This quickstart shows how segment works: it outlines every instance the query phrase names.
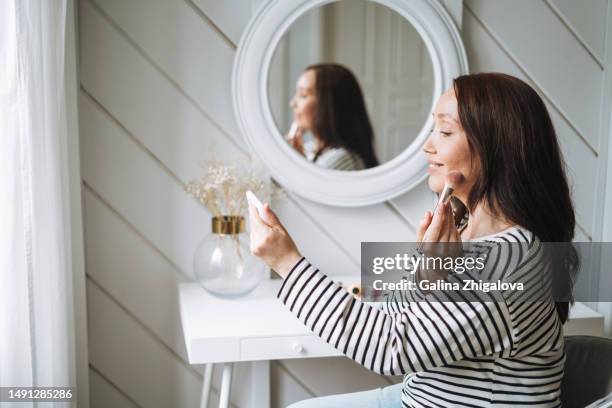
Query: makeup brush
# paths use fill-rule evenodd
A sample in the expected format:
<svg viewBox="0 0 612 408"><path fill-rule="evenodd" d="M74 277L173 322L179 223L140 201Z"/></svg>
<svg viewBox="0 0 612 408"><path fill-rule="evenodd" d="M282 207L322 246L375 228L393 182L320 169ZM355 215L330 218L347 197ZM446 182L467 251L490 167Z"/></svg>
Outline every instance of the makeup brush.
<svg viewBox="0 0 612 408"><path fill-rule="evenodd" d="M457 170L451 170L446 174L445 181L445 186L436 205L436 208L442 202L446 204L450 199L451 196L456 188L461 182L463 178L462 173ZM435 213L435 207L434 210Z"/></svg>
<svg viewBox="0 0 612 408"><path fill-rule="evenodd" d="M445 186L433 211L433 214L435 214L437 207L442 203L447 204L456 188L461 182L463 180L463 176L461 172L457 170L451 170L446 174L445 179ZM422 241L418 244L418 249L422 251L423 242L427 239L429 229L427 229L424 236Z"/></svg>
<svg viewBox="0 0 612 408"><path fill-rule="evenodd" d="M288 134L287 141L293 141L297 135L298 127L297 123L294 121L291 126Z"/></svg>

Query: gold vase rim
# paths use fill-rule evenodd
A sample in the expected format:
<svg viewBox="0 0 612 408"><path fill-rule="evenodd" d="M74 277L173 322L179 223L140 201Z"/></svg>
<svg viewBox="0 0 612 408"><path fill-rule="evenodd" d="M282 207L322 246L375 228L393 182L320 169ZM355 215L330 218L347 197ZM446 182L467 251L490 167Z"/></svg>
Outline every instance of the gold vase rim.
<svg viewBox="0 0 612 408"><path fill-rule="evenodd" d="M243 233L246 229L246 222L244 216L238 215L224 215L222 216L216 216L212 217L212 232L219 234L236 234Z"/></svg>

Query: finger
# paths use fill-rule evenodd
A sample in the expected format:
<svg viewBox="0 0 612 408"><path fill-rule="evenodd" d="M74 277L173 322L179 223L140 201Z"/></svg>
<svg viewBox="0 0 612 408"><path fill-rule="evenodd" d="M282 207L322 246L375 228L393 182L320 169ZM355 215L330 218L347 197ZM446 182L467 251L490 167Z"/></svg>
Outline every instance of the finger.
<svg viewBox="0 0 612 408"><path fill-rule="evenodd" d="M427 211L422 218L417 230L417 239L418 241L422 241L428 228L431 223L431 220L432 216L430 211Z"/></svg>
<svg viewBox="0 0 612 408"><path fill-rule="evenodd" d="M248 204L248 209L251 228L260 228L265 226L266 225L259 215L257 209L253 204L249 203Z"/></svg>
<svg viewBox="0 0 612 408"><path fill-rule="evenodd" d="M283 228L283 227L275 213L272 211L268 203L263 204L264 216L264 220L268 225L273 226L277 226Z"/></svg>
<svg viewBox="0 0 612 408"><path fill-rule="evenodd" d="M431 223L428 229L427 242L439 242L445 220L445 203L439 203L436 209Z"/></svg>
<svg viewBox="0 0 612 408"><path fill-rule="evenodd" d="M461 235L457 227L453 226L452 232L450 240L452 242L462 242L461 237Z"/></svg>
<svg viewBox="0 0 612 408"><path fill-rule="evenodd" d="M452 212L452 208L450 204L447 204L446 207L445 213L444 238L444 242L451 242L453 235L453 229L455 229L454 224L454 217Z"/></svg>
<svg viewBox="0 0 612 408"><path fill-rule="evenodd" d="M301 153L303 152L303 142L301 138L300 137L296 137L293 142L293 145L295 149Z"/></svg>
<svg viewBox="0 0 612 408"><path fill-rule="evenodd" d="M460 238L458 230L456 226L456 218L451 207L451 211L449 213L449 242L456 242L460 241Z"/></svg>

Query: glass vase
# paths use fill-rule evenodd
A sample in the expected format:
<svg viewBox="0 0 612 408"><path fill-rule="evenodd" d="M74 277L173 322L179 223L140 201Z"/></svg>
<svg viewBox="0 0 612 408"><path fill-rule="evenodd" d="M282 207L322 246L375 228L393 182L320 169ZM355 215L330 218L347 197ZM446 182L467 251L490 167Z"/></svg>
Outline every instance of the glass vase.
<svg viewBox="0 0 612 408"><path fill-rule="evenodd" d="M245 231L245 220L243 216L228 215L212 218L212 231L199 243L194 256L194 266L196 278L205 289L216 296L227 297L238 297L247 294L257 287L263 278L265 270L265 265L251 254L248 243L248 237Z"/></svg>

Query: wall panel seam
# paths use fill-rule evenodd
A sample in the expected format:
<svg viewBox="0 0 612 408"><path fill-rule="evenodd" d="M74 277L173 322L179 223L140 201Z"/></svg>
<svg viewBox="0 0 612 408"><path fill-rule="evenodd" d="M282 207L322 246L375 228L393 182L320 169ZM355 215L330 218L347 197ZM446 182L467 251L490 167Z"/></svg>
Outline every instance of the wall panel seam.
<svg viewBox="0 0 612 408"><path fill-rule="evenodd" d="M589 233L577 222L576 221L575 227L579 229L589 240L590 241L592 241L592 237L590 233Z"/></svg>
<svg viewBox="0 0 612 408"><path fill-rule="evenodd" d="M214 20L207 15L200 7L191 0L184 0L187 5L207 24L230 46L234 50L238 49L236 45L214 21Z"/></svg>
<svg viewBox="0 0 612 408"><path fill-rule="evenodd" d="M113 388L115 389L131 403L138 408L145 408L132 398L110 379L98 369L90 362L89 365L90 368ZM211 394L216 395L219 399L219 392L216 387L211 385ZM234 402L230 401L230 407L234 408L238 408Z"/></svg>
<svg viewBox="0 0 612 408"><path fill-rule="evenodd" d="M315 397L318 395L300 379L294 374L283 364L281 360L277 360L276 362L278 367L279 367L280 371L282 371L300 386L309 394L313 397Z"/></svg>
<svg viewBox="0 0 612 408"><path fill-rule="evenodd" d="M145 408L136 401L119 386L116 384L109 378L98 369L89 361L89 368L102 378L106 382L119 393L135 406L139 408Z"/></svg>
<svg viewBox="0 0 612 408"><path fill-rule="evenodd" d="M344 253L347 257L355 266L360 267L360 260L354 258L346 248L342 245L339 242L333 235L329 234L326 228L322 225L305 209L303 207L299 201L292 196L288 194L287 196L289 200L291 200L295 206L301 210L306 218L320 230L322 234L326 235L330 241L332 241L337 246L340 251Z"/></svg>
<svg viewBox="0 0 612 408"><path fill-rule="evenodd" d="M570 33L592 58L603 71L604 65L602 61L597 57L591 47L586 43L578 32L569 21L558 8L557 6L553 4L551 0L543 0L544 2L555 15L559 20L567 29Z"/></svg>
<svg viewBox="0 0 612 408"><path fill-rule="evenodd" d="M81 90L94 104L112 122L122 130L130 140L134 143L148 156L172 179L183 189L185 185L179 177L153 152L136 136L125 126L99 101L81 84Z"/></svg>
<svg viewBox="0 0 612 408"><path fill-rule="evenodd" d="M148 334L164 349L170 353L174 358L177 361L197 377L200 383L203 379L202 375L196 370L186 361L171 347L164 342L158 335L133 313L109 292L93 277L89 274L87 274L87 279L110 300Z"/></svg>
<svg viewBox="0 0 612 408"><path fill-rule="evenodd" d="M404 215L397 205L391 200L387 201L383 203L394 213L395 213L397 217L405 223L408 227L412 229L415 234L416 234L417 229L415 225L405 216Z"/></svg>
<svg viewBox="0 0 612 408"><path fill-rule="evenodd" d="M112 213L120 220L134 233L140 238L156 253L169 264L176 273L183 278L193 279L186 273L153 243L131 223L117 210L95 190L95 188L84 181L84 187L89 192L107 208Z"/></svg>
<svg viewBox="0 0 612 408"><path fill-rule="evenodd" d="M548 95L533 77L525 68L514 56L510 51L492 31L475 13L465 2L464 4L465 8L491 38L506 55L517 67L532 83L544 99L552 106L568 125L574 131L576 135L597 158L598 153L594 146L587 140L556 103L555 101L551 99Z"/></svg>

